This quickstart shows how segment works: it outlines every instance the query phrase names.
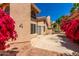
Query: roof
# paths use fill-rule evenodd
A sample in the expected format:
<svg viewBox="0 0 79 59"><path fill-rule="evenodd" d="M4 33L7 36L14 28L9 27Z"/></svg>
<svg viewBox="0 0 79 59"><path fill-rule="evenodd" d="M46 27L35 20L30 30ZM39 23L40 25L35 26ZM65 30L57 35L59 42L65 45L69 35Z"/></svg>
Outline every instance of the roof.
<svg viewBox="0 0 79 59"><path fill-rule="evenodd" d="M40 11L40 10L33 2L31 5L32 10L33 10L37 13L41 12Z"/></svg>

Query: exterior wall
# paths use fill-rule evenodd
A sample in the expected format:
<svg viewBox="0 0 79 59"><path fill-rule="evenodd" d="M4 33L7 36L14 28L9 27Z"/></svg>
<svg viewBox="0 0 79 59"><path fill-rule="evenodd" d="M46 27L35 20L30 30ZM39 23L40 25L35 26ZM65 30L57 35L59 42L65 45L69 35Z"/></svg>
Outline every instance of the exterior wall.
<svg viewBox="0 0 79 59"><path fill-rule="evenodd" d="M8 50L12 50L13 48L17 48L19 52L19 53L16 54L21 56L25 55L28 55L31 49L30 36L30 22L31 16L30 18L31 14L31 7L30 6L32 5L27 3L27 4L22 3L24 4L18 3L11 3L10 6L10 12L11 18L12 16L16 24L15 28L17 32L18 36L16 41L9 41L8 43L10 44L10 48L5 49ZM24 52L24 47L26 47L25 51L27 52Z"/></svg>
<svg viewBox="0 0 79 59"><path fill-rule="evenodd" d="M42 26L46 25L44 23L44 21L41 21L37 23L39 24L38 25Z"/></svg>
<svg viewBox="0 0 79 59"><path fill-rule="evenodd" d="M40 21L42 22L38 22L38 26L41 26L41 34L45 34L43 26L44 28L45 24L44 21ZM46 27L45 26L45 28L46 28Z"/></svg>
<svg viewBox="0 0 79 59"><path fill-rule="evenodd" d="M31 13L31 7L30 6L32 5L28 4L24 4L18 3L19 4L13 3L15 4L10 4L10 12L11 18L12 16L16 23L16 30L18 34L18 37L16 41L22 42L23 41L31 41L29 40L30 36L30 18L31 20L30 13L31 15L30 11Z"/></svg>
<svg viewBox="0 0 79 59"><path fill-rule="evenodd" d="M36 26L36 33L32 34L31 33L31 38L35 37L39 34L38 32L40 31L39 28L38 29L39 25L41 28L41 32L40 32L41 34L45 34L44 29L44 25L45 27L45 31L47 29L46 26L47 28L46 23L43 22L45 21L37 21L39 22L33 20L37 20L38 19L33 19L32 21L31 19L31 24L35 24Z"/></svg>

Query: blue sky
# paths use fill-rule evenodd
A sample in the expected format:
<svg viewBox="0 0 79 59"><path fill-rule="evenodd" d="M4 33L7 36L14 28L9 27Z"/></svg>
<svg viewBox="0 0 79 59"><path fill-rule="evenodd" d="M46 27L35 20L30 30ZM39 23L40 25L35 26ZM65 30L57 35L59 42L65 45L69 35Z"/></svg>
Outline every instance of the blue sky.
<svg viewBox="0 0 79 59"><path fill-rule="evenodd" d="M47 15L51 16L51 20L53 21L57 20L60 16L65 15L69 15L70 14L70 10L73 6L73 4L71 3L36 3L36 6L42 11L37 15L40 16L49 16Z"/></svg>

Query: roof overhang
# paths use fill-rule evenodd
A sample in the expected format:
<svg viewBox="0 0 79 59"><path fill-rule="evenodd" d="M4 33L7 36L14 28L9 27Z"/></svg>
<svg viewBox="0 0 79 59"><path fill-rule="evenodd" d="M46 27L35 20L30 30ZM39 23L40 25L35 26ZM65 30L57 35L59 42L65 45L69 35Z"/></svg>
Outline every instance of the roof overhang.
<svg viewBox="0 0 79 59"><path fill-rule="evenodd" d="M45 21L46 21L46 18L48 18L44 16L42 17L38 17L36 18L38 22Z"/></svg>
<svg viewBox="0 0 79 59"><path fill-rule="evenodd" d="M31 5L31 10L34 10L35 13L40 13L40 11L38 7L33 3Z"/></svg>

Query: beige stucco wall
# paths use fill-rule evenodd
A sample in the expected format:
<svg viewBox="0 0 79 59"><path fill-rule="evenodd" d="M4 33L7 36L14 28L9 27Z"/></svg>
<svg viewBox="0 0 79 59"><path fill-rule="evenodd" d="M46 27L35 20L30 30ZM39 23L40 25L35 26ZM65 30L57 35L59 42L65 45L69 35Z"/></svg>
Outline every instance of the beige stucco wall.
<svg viewBox="0 0 79 59"><path fill-rule="evenodd" d="M39 24L38 25L42 26L46 25L44 23L44 21L41 21L37 23Z"/></svg>
<svg viewBox="0 0 79 59"><path fill-rule="evenodd" d="M18 37L16 41L21 42L26 41L30 41L30 38L29 40L30 36L30 22L31 16L30 18L31 12L31 6L30 8L31 4L27 3L26 4L22 3L15 3L13 4L14 3L10 4L10 12L11 18L12 16L16 23L16 30L18 34Z"/></svg>
<svg viewBox="0 0 79 59"><path fill-rule="evenodd" d="M33 24L38 24L36 23L38 22L34 21L38 19L31 18L30 23Z"/></svg>
<svg viewBox="0 0 79 59"><path fill-rule="evenodd" d="M41 34L45 34L43 26L46 26L45 25L44 21L40 21L42 22L38 22L38 26L39 26L43 27L41 29ZM45 27L45 28L46 28L47 27Z"/></svg>

